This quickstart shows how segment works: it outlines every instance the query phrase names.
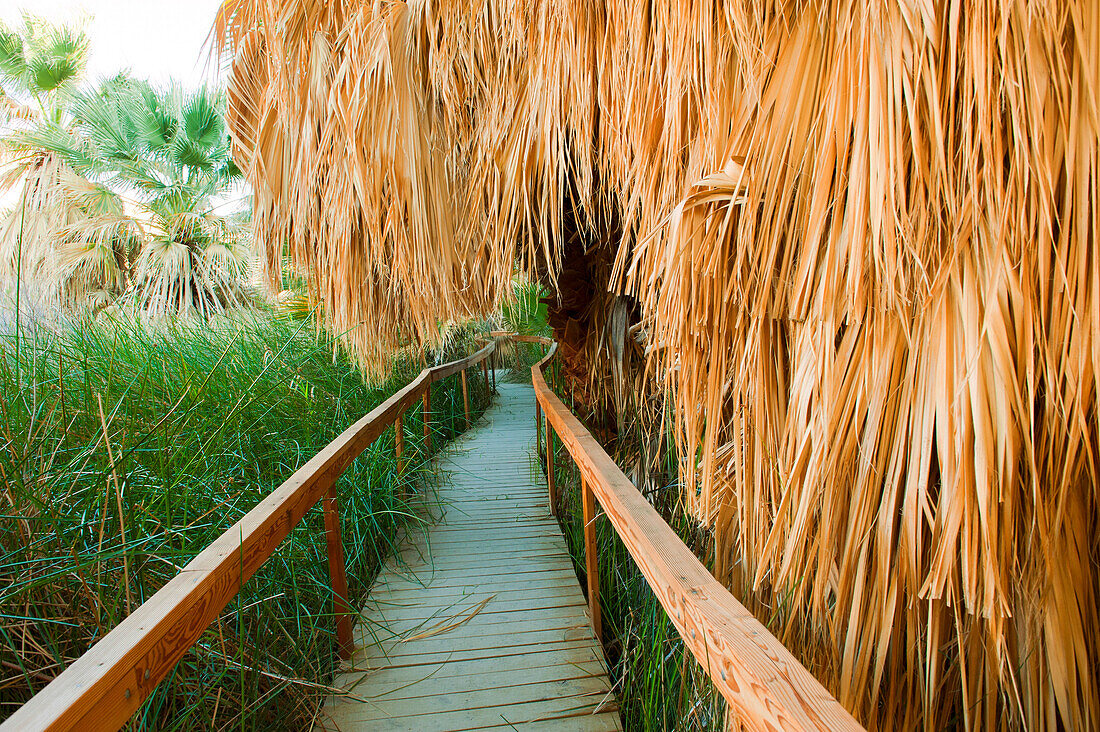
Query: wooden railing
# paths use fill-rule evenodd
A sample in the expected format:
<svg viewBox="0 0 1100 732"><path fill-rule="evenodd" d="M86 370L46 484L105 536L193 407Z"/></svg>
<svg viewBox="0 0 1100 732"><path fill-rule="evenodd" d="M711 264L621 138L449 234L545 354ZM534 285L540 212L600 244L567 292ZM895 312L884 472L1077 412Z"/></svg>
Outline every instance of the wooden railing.
<svg viewBox="0 0 1100 732"><path fill-rule="evenodd" d="M586 567L591 618L597 635L601 632L595 524L597 502L604 512L686 644L726 701L735 721L748 730L862 730L861 726L803 665L712 575L642 495L588 431L547 385L541 369L555 357L557 347L547 339L536 339L551 346L547 356L531 369L537 399L536 419L540 421L539 407L545 416L546 444L546 465L551 511L557 502L553 455L555 431L580 470Z"/></svg>
<svg viewBox="0 0 1100 732"><path fill-rule="evenodd" d="M0 732L28 732L34 730L119 730L291 531L317 502L324 498L324 514L338 646L342 657L349 658L352 651L352 612L347 600L346 572L335 483L349 465L393 423L396 430L396 450L399 466L403 463L404 437L402 414L420 398L422 405L426 449L430 449L431 385L451 375L461 374L466 423L471 419L466 369L480 364L487 387L489 376L486 360L495 352L495 341L469 357L420 372L419 376L345 431L192 560L165 585L3 723Z"/></svg>

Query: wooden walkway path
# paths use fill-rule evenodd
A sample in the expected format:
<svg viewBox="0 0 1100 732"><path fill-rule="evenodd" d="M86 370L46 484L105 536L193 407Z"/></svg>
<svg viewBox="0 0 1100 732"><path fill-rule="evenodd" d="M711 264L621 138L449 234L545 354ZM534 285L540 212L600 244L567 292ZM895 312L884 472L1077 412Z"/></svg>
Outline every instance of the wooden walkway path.
<svg viewBox="0 0 1100 732"><path fill-rule="evenodd" d="M534 451L534 391L530 385L500 384L500 396L478 424L450 445L437 462L437 501L429 500L432 522L409 537L399 555L391 559L380 573L355 632L356 652L335 685L346 693L332 696L325 707L325 728L344 732L502 730L579 732L621 730L616 703L608 682L602 650L592 631L587 607L557 522L548 513L546 488Z"/></svg>

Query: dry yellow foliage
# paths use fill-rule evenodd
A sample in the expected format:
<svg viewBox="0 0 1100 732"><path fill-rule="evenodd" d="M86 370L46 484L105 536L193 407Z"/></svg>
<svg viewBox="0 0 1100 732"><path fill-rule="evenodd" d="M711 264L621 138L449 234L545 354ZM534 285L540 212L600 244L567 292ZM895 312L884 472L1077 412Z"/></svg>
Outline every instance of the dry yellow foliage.
<svg viewBox="0 0 1100 732"><path fill-rule="evenodd" d="M750 0L656 3L640 0L422 1L227 0L214 33L234 52L230 117L238 156L256 190L256 230L274 274L285 244L296 264L310 268L329 323L370 366L404 337L432 338L440 321L489 311L518 268L559 270L563 209L577 212L582 227L617 216L624 231L609 289L639 300L652 372L674 397L688 504L717 533L717 571L864 723L876 728L1093 729L1100 725L1100 520L1097 401L1100 380L1100 100L1100 4L1093 0Z"/></svg>

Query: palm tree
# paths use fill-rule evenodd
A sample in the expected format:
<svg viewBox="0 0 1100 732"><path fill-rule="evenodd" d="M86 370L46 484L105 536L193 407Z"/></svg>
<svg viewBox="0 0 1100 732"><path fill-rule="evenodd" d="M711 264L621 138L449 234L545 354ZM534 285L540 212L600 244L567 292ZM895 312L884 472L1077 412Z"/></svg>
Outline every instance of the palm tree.
<svg viewBox="0 0 1100 732"><path fill-rule="evenodd" d="M102 303L125 287L127 252L133 245L135 231L132 225L115 225L90 238L81 236L73 227L122 209L121 201L112 197L109 191L79 178L49 146L19 143L21 134L40 126L63 132L72 121L69 108L72 95L83 78L88 56L88 37L76 27L50 24L28 14L17 31L0 23L0 121L7 129L2 146L4 169L0 179L0 191L22 184L23 188L16 207L0 216L0 278L17 289L34 292L31 300Z"/></svg>
<svg viewBox="0 0 1100 732"><path fill-rule="evenodd" d="M81 202L80 215L55 234L58 241L70 245L69 272L105 271L106 248L116 253L121 277L109 278L116 294L126 288L124 299L155 315L196 313L202 318L242 303L248 258L241 227L217 212L217 199L228 192L241 175L232 162L222 112L224 95L206 88L189 93L177 87L158 91L146 82L119 76L90 91L71 93L64 121L46 118L9 136L9 147L25 151L43 150L59 159L81 185L68 186L68 200ZM140 238L140 247L126 245Z"/></svg>
<svg viewBox="0 0 1100 732"><path fill-rule="evenodd" d="M80 174L103 183L131 200L146 237L133 270L134 283L127 296L152 315L195 312L203 318L242 303L249 255L242 227L218 212L217 199L227 194L242 177L232 160L223 115L224 95L204 87L190 93L176 87L161 91L142 81L121 77L111 80L94 92L78 95L73 103L74 129L68 140L39 138L39 143L48 145Z"/></svg>

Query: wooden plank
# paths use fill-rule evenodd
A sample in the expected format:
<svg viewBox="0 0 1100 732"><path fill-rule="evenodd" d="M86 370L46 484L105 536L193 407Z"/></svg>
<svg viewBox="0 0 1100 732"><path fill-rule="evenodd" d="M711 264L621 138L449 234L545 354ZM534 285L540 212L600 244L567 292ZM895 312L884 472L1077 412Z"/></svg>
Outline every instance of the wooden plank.
<svg viewBox="0 0 1100 732"><path fill-rule="evenodd" d="M532 557L550 555L568 555L563 541L553 542L541 540L537 537L529 537L530 545L525 542L521 545L510 548L503 543L494 543L479 547L457 542L433 542L427 546L419 546L401 552L394 561L405 562L421 559L438 561L449 558L458 557L468 561L472 558L487 559L493 557Z"/></svg>
<svg viewBox="0 0 1100 732"><path fill-rule="evenodd" d="M466 486L459 488L448 494L449 498L445 504L441 504L440 508L446 508L450 506L468 507L477 505L484 501L488 507L504 505L510 502L530 503L532 507L536 507L535 501L542 501L536 505L542 508L546 514L545 490L531 491L529 487L537 480L541 483L541 476L537 478L533 476L521 479L524 485L522 489L508 484L513 481L497 480L488 484L484 488L472 486L467 482Z"/></svg>
<svg viewBox="0 0 1100 732"><path fill-rule="evenodd" d="M421 559L426 560L432 557L442 560L459 556L471 559L479 557L510 556L509 546L515 547L514 551L520 552L525 556L554 553L559 554L567 551L564 542L560 537L556 543L547 540L537 535L527 535L516 533L502 540L488 541L482 546L464 544L453 536L445 538L433 537L429 540L420 539L421 543L417 546L402 550L400 554L392 556L386 563L387 567L404 565ZM526 542L532 542L529 547Z"/></svg>
<svg viewBox="0 0 1100 732"><path fill-rule="evenodd" d="M484 585L479 587L463 586L432 588L413 588L373 593L366 606L368 612L371 608L422 602L427 607L446 606L475 596L480 601L493 596L492 602L503 602L513 599L528 599L532 601L555 597L569 597L573 601L586 602L578 589L574 592L568 580L551 580L534 586L523 583L515 583L496 585Z"/></svg>
<svg viewBox="0 0 1100 732"><path fill-rule="evenodd" d="M556 624L562 619L573 621L586 620L584 596L555 596L539 598L532 596L516 595L506 606L504 601L497 601L495 594L480 594L477 601L464 597L423 606L408 600L397 602L373 604L368 611L361 614L360 624L384 625L389 629L403 632L408 628L424 622L441 625L440 621L463 620L462 627L447 631L454 635L460 635L474 628L481 628L489 624L525 620L535 623L551 620Z"/></svg>
<svg viewBox="0 0 1100 732"><path fill-rule="evenodd" d="M473 567L459 572L437 573L408 576L400 575L386 575L378 584L382 587L396 587L417 585L425 588L456 585L461 586L482 583L499 574L491 569L485 570ZM531 579L566 578L575 577L571 567L556 567L529 571L525 568L523 572L515 572L508 575L510 582L521 582Z"/></svg>
<svg viewBox="0 0 1100 732"><path fill-rule="evenodd" d="M379 590L372 593L368 603L383 603L406 600L413 598L423 598L424 602L429 602L446 597L464 597L477 595L483 598L486 594L494 594L500 597L516 594L528 593L532 596L537 596L549 591L573 590L576 583L574 578L559 579L552 578L536 582L495 583L491 585L462 585L454 587L424 588L420 586L402 589Z"/></svg>
<svg viewBox="0 0 1100 732"><path fill-rule="evenodd" d="M474 523L481 525L515 526L528 523L541 522L549 516L545 502L537 508L519 507L509 508L490 508L463 510L448 509L444 512L451 528L458 528L465 523Z"/></svg>
<svg viewBox="0 0 1100 732"><path fill-rule="evenodd" d="M450 509L445 512L453 527L464 522L473 522L480 525L485 524L501 523L507 525L513 525L531 520L537 521L547 516L547 508L545 504L536 508L519 507L510 509L506 508L495 509L491 508L463 510Z"/></svg>
<svg viewBox="0 0 1100 732"><path fill-rule="evenodd" d="M564 728L571 732L606 732L610 730L621 730L617 712L603 712L595 715L584 714L533 721L523 723L522 732L561 732ZM483 727L466 727L467 732L516 732L517 727L511 724L497 726Z"/></svg>
<svg viewBox="0 0 1100 732"><path fill-rule="evenodd" d="M583 595L566 581L550 581L536 585L521 583L493 585L481 588L473 587L457 587L426 589L422 588L373 593L367 603L366 608L378 606L383 607L417 602L429 607L447 605L475 597L480 601L492 596L494 603L528 598L537 600L554 597L567 597L584 601Z"/></svg>
<svg viewBox="0 0 1100 732"><path fill-rule="evenodd" d="M527 523L545 523L550 517L544 498L540 506L516 506L510 508L506 506L488 506L480 507L473 503L457 506L441 506L441 513L448 518L447 529L456 529L464 521L482 521L500 524L506 526Z"/></svg>
<svg viewBox="0 0 1100 732"><path fill-rule="evenodd" d="M466 507L482 505L487 506L500 506L516 504L535 506L540 499L544 499L544 495L541 491L537 492L526 489L521 490L517 488L510 487L498 482L489 489L484 490L467 488L454 490L447 502L441 505L442 508L453 506ZM544 501L539 507L545 507Z"/></svg>
<svg viewBox="0 0 1100 732"><path fill-rule="evenodd" d="M475 524L482 527L487 524L491 527L496 528L524 525L545 525L547 516L547 509L543 507L536 511L528 510L518 511L512 514L487 510L478 515L459 511L450 511L448 518L448 528L461 530L464 524Z"/></svg>
<svg viewBox="0 0 1100 732"><path fill-rule="evenodd" d="M525 515L524 520L539 521L547 521L550 517L547 507L545 491L540 491L537 496L512 492L493 498L487 497L483 504L476 494L459 496L448 502L437 507L441 516L449 514L451 519L460 519L462 515L480 511L487 514L493 511L499 512L504 510L523 511ZM439 530L448 530L453 526L439 527Z"/></svg>
<svg viewBox="0 0 1100 732"><path fill-rule="evenodd" d="M591 638L579 638L574 640L558 641L551 643L517 643L504 648L497 647L465 649L446 649L420 653L408 651L407 647L400 655L394 654L379 660L360 649L349 665L345 667L344 673L352 674L362 669L393 669L432 663L460 664L479 659L505 659L510 657L541 653L553 653L563 656L583 651L596 657Z"/></svg>
<svg viewBox="0 0 1100 732"><path fill-rule="evenodd" d="M356 691L357 695L367 698L373 698L393 694L395 699L421 695L421 690L410 685L430 679L479 677L465 688L494 688L505 685L500 682L512 680L509 674L542 669L551 670L541 681L600 675L606 674L603 662L582 650L564 653L555 649L531 654L475 659L463 662L442 662L351 672L340 677L337 682L341 687ZM406 693L405 687L412 689Z"/></svg>
<svg viewBox="0 0 1100 732"><path fill-rule="evenodd" d="M522 540L525 546L529 541L532 546L565 546L564 539L560 536L548 536L544 533L547 527L541 525L528 527L511 527L508 532L482 535L482 540L488 549L496 550L502 547L515 546L516 541ZM444 548L451 545L460 545L464 542L468 542L468 537L464 537L462 532L431 531L423 540L425 549L437 547Z"/></svg>
<svg viewBox="0 0 1100 732"><path fill-rule="evenodd" d="M536 470L525 471L521 474L514 475L501 472L480 474L476 476L453 476L461 479L464 483L456 487L450 498L452 502L474 501L480 498L505 500L517 497L526 499L536 496L543 499L545 492L541 490L535 491L531 490L538 479Z"/></svg>
<svg viewBox="0 0 1100 732"><path fill-rule="evenodd" d="M467 568L471 563L475 563L481 568L497 568L505 570L515 565L517 561L522 561L529 567L549 566L560 567L563 560L572 560L564 549L558 548L553 550L526 551L513 554L503 553L492 555L477 553L462 555L456 552L450 554L444 553L427 557L404 557L390 562L388 566L399 572L414 573L422 571L435 572L447 572Z"/></svg>
<svg viewBox="0 0 1100 732"><path fill-rule="evenodd" d="M503 542L488 543L479 550L470 550L469 546L459 541L432 541L418 548L431 554L420 554L416 552L407 552L402 554L400 560L409 562L417 557L433 556L437 558L444 558L457 555L473 558L477 557L514 556L526 556L537 553L568 553L563 541L553 542L536 537L526 537L531 545L524 543L513 550L509 550L508 545Z"/></svg>
<svg viewBox="0 0 1100 732"><path fill-rule="evenodd" d="M489 548L482 551L463 551L461 544L432 545L433 554L427 555L414 552L404 553L388 561L385 567L410 571L424 569L445 570L461 568L475 562L485 566L497 564L508 567L521 560L535 562L551 562L560 563L562 559L572 560L565 547L561 546L546 545L518 548L512 553L503 548Z"/></svg>
<svg viewBox="0 0 1100 732"><path fill-rule="evenodd" d="M501 574L502 569L509 569L507 562L494 562L487 566L481 565L472 558L466 566L419 564L402 563L388 566L386 573L377 580L378 587L386 587L402 581L427 588L435 584L451 583L457 579L463 580L465 584L471 584L480 577L484 581L491 580L494 575ZM520 579L518 575L534 575L548 572L569 574L573 568L564 562L537 562L533 559L530 565L525 564L522 572L508 572L507 578L511 580ZM534 580L539 577L529 577Z"/></svg>
<svg viewBox="0 0 1100 732"><path fill-rule="evenodd" d="M450 712L476 713L481 708L500 706L502 702L510 704L552 701L562 703L564 708L583 706L596 702L611 691L606 678L592 677L587 678L517 685L507 688L506 692L495 689L450 693L443 684L440 694L409 699L371 699L369 704L360 705L359 719L364 721L404 716L438 715Z"/></svg>
<svg viewBox="0 0 1100 732"><path fill-rule="evenodd" d="M617 714L609 713L594 715L598 708L612 712L617 709L613 701L605 701L600 695L591 697L559 698L535 702L517 703L451 712L386 717L355 714L351 709L369 709L369 704L347 705L340 708L341 713L332 717L332 728L347 732L360 729L368 729L372 732L452 732L456 730L471 730L494 726L505 723L505 729L527 729L529 724L544 720L553 720L551 729L573 731L572 719L589 717L600 720L607 727L596 727L597 730L619 730Z"/></svg>
<svg viewBox="0 0 1100 732"><path fill-rule="evenodd" d="M485 540L520 540L526 537L539 536L544 536L548 530L553 530L554 526L549 520L541 519L522 522L500 522L488 527L482 527ZM467 522L467 526L451 525L444 529L437 529L432 532L432 536L443 538L468 537L469 525L479 526L472 522Z"/></svg>
<svg viewBox="0 0 1100 732"><path fill-rule="evenodd" d="M556 522L546 516L536 519L532 519L521 522L498 522L494 526L484 527L481 535L490 540L496 539L500 540L515 539L525 536L546 536L548 532L554 529ZM445 536L456 536L469 537L469 528L453 523L435 528L431 532L432 537Z"/></svg>
<svg viewBox="0 0 1100 732"><path fill-rule="evenodd" d="M609 691L605 670L600 662L589 662L589 668L578 664L560 664L520 667L511 669L488 668L480 672L455 675L441 675L433 671L421 671L420 675L410 679L391 680L388 670L376 673L357 682L357 695L373 703L384 702L406 702L394 705L400 708L414 703L419 705L442 695L450 697L462 695L476 703L478 696L492 700L502 697L511 697L517 687L531 687L539 685L600 680L599 690ZM446 669L454 664L439 664L433 668L439 670Z"/></svg>
<svg viewBox="0 0 1100 732"><path fill-rule="evenodd" d="M561 588L550 588L550 591L513 592L509 597L497 592L482 592L471 595L433 597L429 594L422 600L418 598L406 598L372 601L362 614L363 618L371 620L389 617L427 617L439 613L454 614L481 606L480 615L485 616L496 613L520 612L530 608L547 608L584 607L585 601L580 593L563 592ZM577 610L570 610L576 615Z"/></svg>
<svg viewBox="0 0 1100 732"><path fill-rule="evenodd" d="M481 546L477 541L471 548L469 541L468 530L453 526L447 531L438 530L427 533L421 532L411 532L406 539L417 544L401 551L412 555L416 549L422 549L426 555L433 549L444 551L451 547L461 548L466 541L465 547L472 556L482 552L498 552L509 547L521 547L533 550L552 546L565 547L565 542L561 536L546 536L545 532L554 527L541 520L530 524L518 524L508 523L500 524L479 537ZM527 547L527 542L531 542L531 546Z"/></svg>
<svg viewBox="0 0 1100 732"><path fill-rule="evenodd" d="M573 457L618 534L687 645L735 713L738 722L750 730L862 730L854 718L788 650L712 576L623 473L592 436L547 386L540 367L553 356L554 350L532 370L533 385L544 412Z"/></svg>
<svg viewBox="0 0 1100 732"><path fill-rule="evenodd" d="M469 614L441 614L435 618L386 618L372 625L360 622L363 629L360 638L369 638L376 643L384 643L392 640L402 643L417 641L422 637L438 637L450 643L482 640L504 636L504 645L510 645L519 633L549 633L558 632L562 638L570 637L569 632L576 630L588 631L582 637L592 634L581 604L573 606L562 616L550 616L551 612L539 610L537 615L533 613L507 613L516 617L507 620L487 619L483 620L480 615L474 615L468 622ZM453 630L446 630L453 625Z"/></svg>
<svg viewBox="0 0 1100 732"><path fill-rule="evenodd" d="M425 699L440 694L448 694L495 691L503 697L510 686L578 680L604 677L606 673L600 661L592 660L575 663L561 663L530 666L521 664L525 659L518 657L518 662L513 664L502 663L492 664L502 659L482 659L473 663L482 664L478 669L457 674L449 672L462 668L465 664L441 663L365 672L358 676L341 677L339 684L356 696L369 702Z"/></svg>
<svg viewBox="0 0 1100 732"><path fill-rule="evenodd" d="M477 603L487 602L482 613L503 613L560 608L569 608L571 613L576 613L575 607L585 607L584 599L571 594L560 593L538 597L530 592L507 599L501 599L497 594L482 594L457 598L444 598L436 602L424 601L418 599L384 603L376 603L362 615L371 620L377 620L389 617L400 617L402 610L410 611L414 609L422 612L427 616L444 615L448 613L455 614Z"/></svg>
<svg viewBox="0 0 1100 732"><path fill-rule="evenodd" d="M483 559L473 556L465 560L441 559L437 565L425 562L396 564L387 568L389 574L405 577L429 586L432 582L452 580L456 578L466 579L471 577L486 578L492 575L509 573L518 560L523 562L525 574L540 572L572 572L571 558L563 554L557 557L547 556L522 558L510 563L507 558Z"/></svg>
<svg viewBox="0 0 1100 732"><path fill-rule="evenodd" d="M368 658L376 659L437 652L456 652L481 649L508 649L518 640L514 633L506 631L490 634L457 638L438 636L416 641L415 645L390 637L380 638L359 625L355 635L358 654L362 648ZM593 642L594 636L586 621L584 627L555 628L527 631L521 640L526 644L555 643L583 640Z"/></svg>

